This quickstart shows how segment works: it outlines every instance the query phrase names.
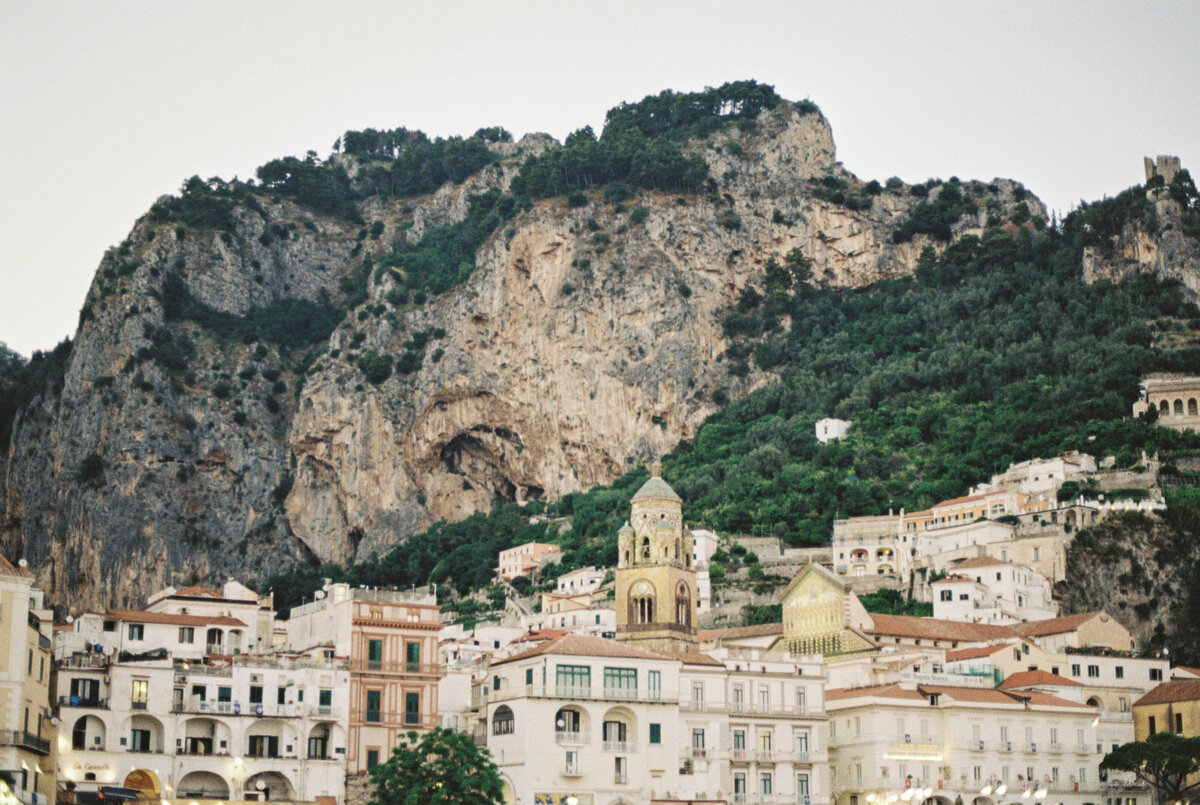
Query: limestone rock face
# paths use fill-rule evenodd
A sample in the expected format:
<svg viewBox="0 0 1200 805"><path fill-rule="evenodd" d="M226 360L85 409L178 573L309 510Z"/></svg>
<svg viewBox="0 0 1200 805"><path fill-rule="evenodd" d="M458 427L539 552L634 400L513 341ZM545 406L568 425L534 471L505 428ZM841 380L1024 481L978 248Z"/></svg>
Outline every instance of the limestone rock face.
<svg viewBox="0 0 1200 805"><path fill-rule="evenodd" d="M1117 282L1134 273L1152 273L1162 278L1179 280L1192 301L1200 300L1200 241L1187 235L1183 229L1182 211L1177 203L1169 199L1160 199L1155 206L1159 226L1157 232L1147 232L1130 223L1107 251L1088 247L1083 253L1083 275L1086 282L1106 281Z"/></svg>
<svg viewBox="0 0 1200 805"><path fill-rule="evenodd" d="M497 229L478 251L475 271L457 288L419 304L394 302L394 275L362 265L467 214L469 195L508 185L526 154L558 146L543 135L496 147L502 160L463 183L417 199L368 198L358 205L363 221L383 223L377 239L360 223L323 216L266 195L236 211L233 231L217 232L139 220L123 245L105 255L89 292L61 391L48 390L20 412L6 457L0 458L0 525L7 554L26 556L53 599L75 610L134 603L161 586L234 577L252 582L304 560L348 562L384 550L439 519L458 519L488 507L496 495L518 500L549 499L611 481L638 460L655 458L691 436L726 396L733 399L772 379L756 368L734 372L725 358L724 315L747 286L761 287L766 261L798 249L812 262L813 282L852 288L913 272L927 237L893 245L890 234L921 200L902 186L863 196L864 185L837 162L826 119L784 106L762 114L751 131L730 127L688 147L707 159L713 184L704 195L641 192L619 210L595 190L587 207L570 208L563 199L541 200ZM231 337L215 325L167 318L163 304L177 288L168 278L179 278L191 297L217 311L240 316L279 301L298 299L335 307L356 300L329 340L293 349ZM419 356L419 368L372 384L359 365L368 353ZM853 210L813 190L828 177L869 201ZM982 233L988 207L981 199L979 213L955 224L955 234ZM1011 209L1013 183L997 182L992 209ZM355 274L367 276L365 302L354 298ZM633 206L646 207L644 222L630 216Z"/></svg>

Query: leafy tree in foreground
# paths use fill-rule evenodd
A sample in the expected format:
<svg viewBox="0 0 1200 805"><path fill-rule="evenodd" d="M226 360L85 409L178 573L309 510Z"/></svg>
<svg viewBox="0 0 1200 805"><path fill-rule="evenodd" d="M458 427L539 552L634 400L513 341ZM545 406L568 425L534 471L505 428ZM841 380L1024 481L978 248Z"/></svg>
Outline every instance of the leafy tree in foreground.
<svg viewBox="0 0 1200 805"><path fill-rule="evenodd" d="M1200 737L1185 738L1171 733L1158 733L1143 741L1129 742L1121 745L1105 756L1100 765L1101 770L1108 770L1132 772L1139 780L1155 788L1159 803L1183 799L1200 787L1200 783L1188 784L1188 778L1200 772Z"/></svg>
<svg viewBox="0 0 1200 805"><path fill-rule="evenodd" d="M497 766L491 761L487 751L476 746L468 735L440 728L423 735L410 731L404 741L394 749L388 761L377 766L371 772L371 781L376 789L369 805L497 805L503 800L502 785Z"/></svg>

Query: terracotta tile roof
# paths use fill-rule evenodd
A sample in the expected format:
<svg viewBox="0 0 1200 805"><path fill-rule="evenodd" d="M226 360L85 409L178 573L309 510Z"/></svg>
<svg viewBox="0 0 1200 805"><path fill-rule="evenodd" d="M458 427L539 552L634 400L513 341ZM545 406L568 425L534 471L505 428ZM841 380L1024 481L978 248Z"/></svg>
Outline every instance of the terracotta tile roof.
<svg viewBox="0 0 1200 805"><path fill-rule="evenodd" d="M743 638L776 635L783 633L783 623L776 622L749 626L744 626L715 629L698 630L697 637L701 640L709 640Z"/></svg>
<svg viewBox="0 0 1200 805"><path fill-rule="evenodd" d="M1019 688L1038 685L1083 687L1082 684L1056 674L1042 670L1033 670L1014 673L1008 676L1000 685L1001 689Z"/></svg>
<svg viewBox="0 0 1200 805"><path fill-rule="evenodd" d="M705 654L698 652L686 652L682 653L673 653L666 655L681 662L686 665L720 667L724 667L723 663Z"/></svg>
<svg viewBox="0 0 1200 805"><path fill-rule="evenodd" d="M974 659L991 656L998 652L1012 647L1018 645L1015 640L991 645L973 647L948 651L945 654L945 662L953 662Z"/></svg>
<svg viewBox="0 0 1200 805"><path fill-rule="evenodd" d="M1162 683L1152 689L1134 703L1135 706L1200 700L1200 679L1181 679Z"/></svg>
<svg viewBox="0 0 1200 805"><path fill-rule="evenodd" d="M561 637L569 633L565 631L546 628L547 629L536 630L525 634L510 641L510 644L527 643L533 643L551 640Z"/></svg>
<svg viewBox="0 0 1200 805"><path fill-rule="evenodd" d="M1085 623L1102 614L1102 610L1037 621L1013 624L1011 628L1019 634L1030 637L1045 636L1065 633L1075 630Z"/></svg>
<svg viewBox="0 0 1200 805"><path fill-rule="evenodd" d="M28 569L14 565L0 554L0 574L10 575L24 577L31 577L34 575Z"/></svg>
<svg viewBox="0 0 1200 805"><path fill-rule="evenodd" d="M1013 705L1018 703L1021 699L1005 692L990 688L982 688L935 685L919 685L918 690L924 693L935 694L946 697L955 702L966 703Z"/></svg>
<svg viewBox="0 0 1200 805"><path fill-rule="evenodd" d="M496 665L538 656L553 654L575 656L589 656L619 659L642 659L669 660L674 658L624 643L591 635L566 634L559 637L495 662Z"/></svg>
<svg viewBox="0 0 1200 805"><path fill-rule="evenodd" d="M1172 672L1180 671L1197 678L1200 678L1200 668L1184 666L1178 666L1172 669Z"/></svg>
<svg viewBox="0 0 1200 805"><path fill-rule="evenodd" d="M958 582L968 582L975 583L975 580L969 577L958 574L954 574L938 580L932 583L934 585Z"/></svg>
<svg viewBox="0 0 1200 805"><path fill-rule="evenodd" d="M990 494L999 494L996 492L975 495L963 496L945 500L933 505L933 509L941 508L947 506L963 503L981 500L985 498Z"/></svg>
<svg viewBox="0 0 1200 805"><path fill-rule="evenodd" d="M863 630L869 634L920 639L945 640L956 642L987 642L1005 639L1011 639L1017 636L1011 627L940 620L922 617L869 613L873 624Z"/></svg>
<svg viewBox="0 0 1200 805"><path fill-rule="evenodd" d="M1065 708L1088 711L1094 709L1082 703L1067 700L1047 693L1030 691L1023 691L1019 694L1015 692L1011 695L1019 695L1027 698L1030 704L1034 706Z"/></svg>
<svg viewBox="0 0 1200 805"><path fill-rule="evenodd" d="M128 610L110 610L104 618L136 623L156 623L186 626L234 626L246 628L246 624L240 620L226 616L208 616Z"/></svg>
<svg viewBox="0 0 1200 805"><path fill-rule="evenodd" d="M218 599L224 599L224 595L220 592L209 588L197 585L191 585L176 590L170 597L189 597L193 598L200 597Z"/></svg>
<svg viewBox="0 0 1200 805"><path fill-rule="evenodd" d="M952 569L956 571L966 569L971 569L995 566L1008 566L1008 562L990 557L972 557L952 566Z"/></svg>
<svg viewBox="0 0 1200 805"><path fill-rule="evenodd" d="M825 693L826 702L849 699L873 697L914 700L925 700L923 696L916 690L903 688L896 683L860 687L827 689Z"/></svg>

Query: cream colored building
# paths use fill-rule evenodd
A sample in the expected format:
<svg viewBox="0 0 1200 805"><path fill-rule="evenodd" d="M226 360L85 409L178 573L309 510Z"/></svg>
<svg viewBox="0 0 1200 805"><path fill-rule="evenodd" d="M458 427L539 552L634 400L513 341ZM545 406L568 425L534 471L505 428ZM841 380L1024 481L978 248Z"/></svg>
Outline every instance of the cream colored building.
<svg viewBox="0 0 1200 805"><path fill-rule="evenodd" d="M502 580L510 581L515 578L533 573L545 563L561 561L561 550L559 546L552 544L531 542L499 552L497 574Z"/></svg>
<svg viewBox="0 0 1200 805"><path fill-rule="evenodd" d="M1103 802L1107 791L1097 767L1104 754L1097 751L1093 711L1085 705L1040 692L1011 692L986 688L903 683L826 691L830 724L834 801L840 805L864 805L901 799L940 805L951 805L959 800L980 805L1032 801L1080 805ZM1143 793L1141 803L1150 802Z"/></svg>
<svg viewBox="0 0 1200 805"><path fill-rule="evenodd" d="M983 623L1004 624L1047 619L1057 616L1058 606L1052 599L1050 582L1046 578L1027 567L986 557L978 557L963 561L954 566L951 575L932 584L933 598L933 617L939 619Z"/></svg>
<svg viewBox="0 0 1200 805"><path fill-rule="evenodd" d="M0 774L7 778L10 790L23 803L54 803L56 798L54 775L56 759L54 748L56 730L50 706L52 613L44 608L42 591L33 587L33 575L23 567L16 567L0 556L0 710Z"/></svg>
<svg viewBox="0 0 1200 805"><path fill-rule="evenodd" d="M1132 415L1136 418L1145 415L1152 406L1157 412L1156 425L1181 430L1195 430L1200 427L1200 377L1165 374L1147 376L1142 380L1140 398L1133 404Z"/></svg>

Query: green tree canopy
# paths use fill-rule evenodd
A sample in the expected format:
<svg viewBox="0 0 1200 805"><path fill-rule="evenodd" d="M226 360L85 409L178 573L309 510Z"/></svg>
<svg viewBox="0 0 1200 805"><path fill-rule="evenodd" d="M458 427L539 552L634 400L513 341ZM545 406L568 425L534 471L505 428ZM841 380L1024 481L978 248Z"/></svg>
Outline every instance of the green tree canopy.
<svg viewBox="0 0 1200 805"><path fill-rule="evenodd" d="M497 805L503 800L502 785L497 766L492 762L486 749L476 746L468 735L440 728L423 735L412 732L394 749L388 761L377 766L371 772L371 781L375 789L369 805Z"/></svg>
<svg viewBox="0 0 1200 805"><path fill-rule="evenodd" d="M1121 745L1105 756L1100 765L1101 770L1108 770L1132 772L1139 780L1155 787L1160 802L1180 799L1197 788L1197 783L1188 784L1188 778L1200 772L1200 737L1187 738L1170 733L1158 733L1143 741L1129 742Z"/></svg>

